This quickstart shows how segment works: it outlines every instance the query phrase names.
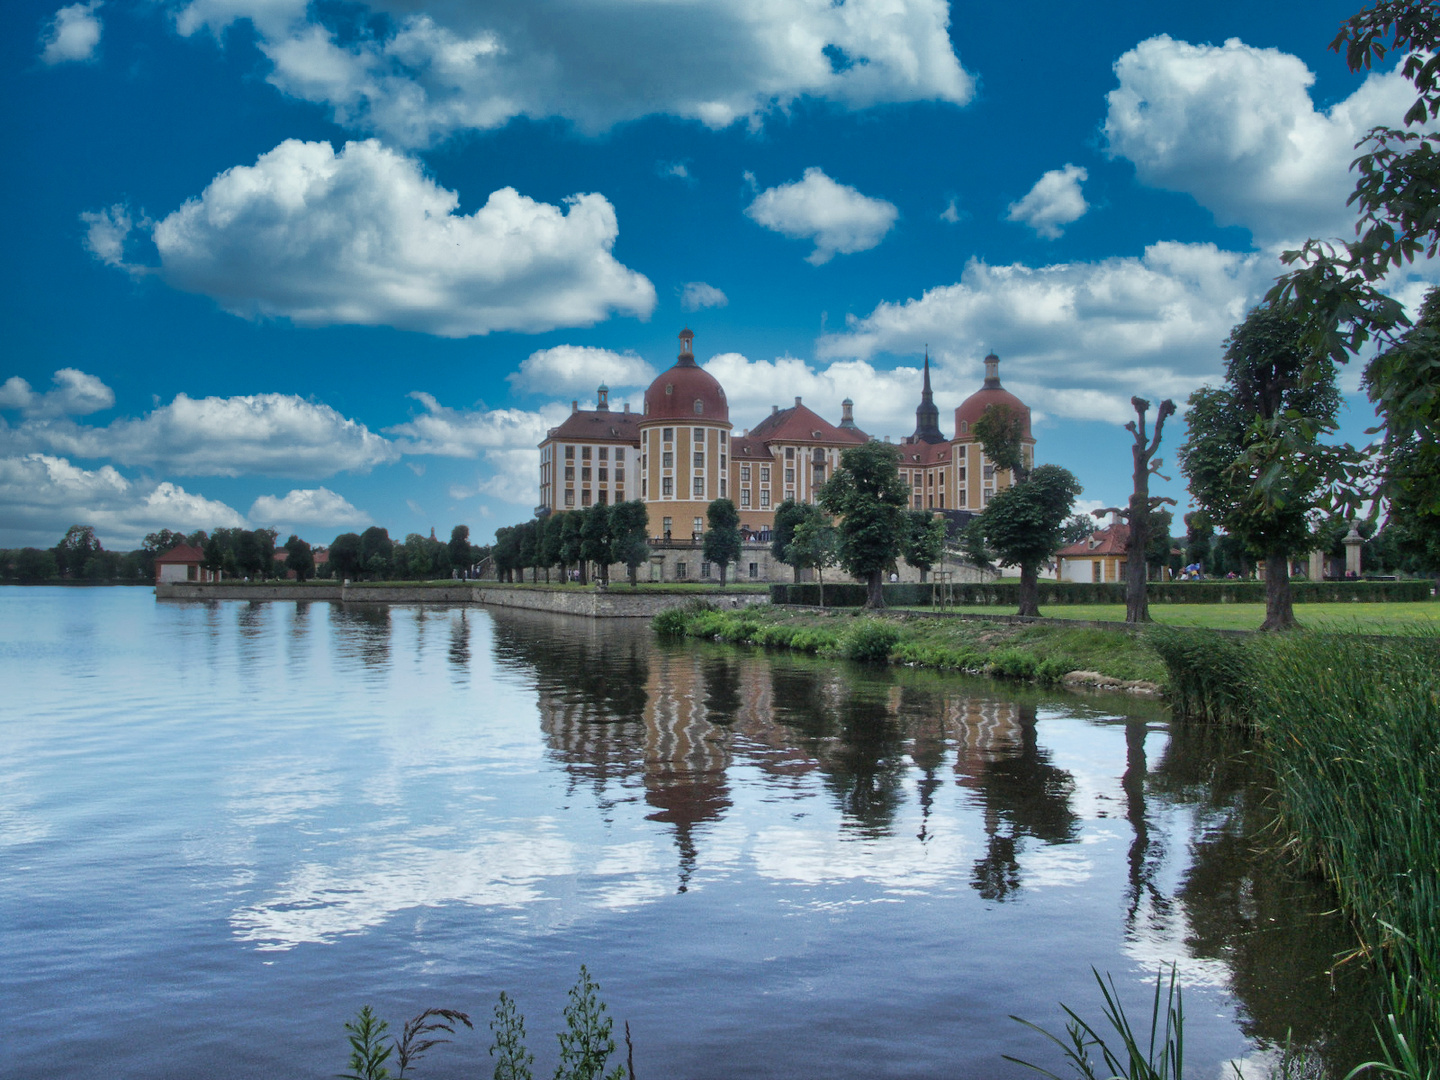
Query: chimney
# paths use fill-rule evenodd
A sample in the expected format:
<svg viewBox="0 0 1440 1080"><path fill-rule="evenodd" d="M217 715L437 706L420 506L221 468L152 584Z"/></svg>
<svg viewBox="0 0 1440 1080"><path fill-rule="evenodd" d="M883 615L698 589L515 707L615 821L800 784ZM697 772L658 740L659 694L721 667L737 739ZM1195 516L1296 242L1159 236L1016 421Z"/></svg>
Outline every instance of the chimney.
<svg viewBox="0 0 1440 1080"><path fill-rule="evenodd" d="M796 395L794 399L795 406L800 408L802 401L801 396Z"/></svg>
<svg viewBox="0 0 1440 1080"><path fill-rule="evenodd" d="M572 413L578 412L578 399L574 399L576 400L572 400Z"/></svg>
<svg viewBox="0 0 1440 1080"><path fill-rule="evenodd" d="M779 409L779 405L772 405L772 416L778 414Z"/></svg>
<svg viewBox="0 0 1440 1080"><path fill-rule="evenodd" d="M628 401L624 403L624 413L629 414L631 410L631 405Z"/></svg>

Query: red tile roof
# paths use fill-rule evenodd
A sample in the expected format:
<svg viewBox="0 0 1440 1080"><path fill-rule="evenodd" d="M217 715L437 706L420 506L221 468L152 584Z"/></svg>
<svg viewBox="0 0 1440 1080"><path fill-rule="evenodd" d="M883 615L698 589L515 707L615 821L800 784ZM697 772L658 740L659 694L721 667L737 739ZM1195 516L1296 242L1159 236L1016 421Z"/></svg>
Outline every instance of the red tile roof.
<svg viewBox="0 0 1440 1080"><path fill-rule="evenodd" d="M574 412L558 427L550 429L547 438L574 442L639 444L638 423L642 418L639 414L604 410L579 410Z"/></svg>
<svg viewBox="0 0 1440 1080"><path fill-rule="evenodd" d="M869 435L858 429L845 429L826 421L812 410L797 402L793 407L775 411L750 430L747 439L764 442L803 443L824 443L846 445L858 445L869 441Z"/></svg>
<svg viewBox="0 0 1440 1080"><path fill-rule="evenodd" d="M155 557L155 562L169 564L197 564L203 562L204 556L203 551L199 548L181 544Z"/></svg>
<svg viewBox="0 0 1440 1080"><path fill-rule="evenodd" d="M1095 532L1087 539L1063 547L1056 552L1057 556L1067 558L1077 558L1115 556L1124 556L1130 528L1125 524L1113 524Z"/></svg>

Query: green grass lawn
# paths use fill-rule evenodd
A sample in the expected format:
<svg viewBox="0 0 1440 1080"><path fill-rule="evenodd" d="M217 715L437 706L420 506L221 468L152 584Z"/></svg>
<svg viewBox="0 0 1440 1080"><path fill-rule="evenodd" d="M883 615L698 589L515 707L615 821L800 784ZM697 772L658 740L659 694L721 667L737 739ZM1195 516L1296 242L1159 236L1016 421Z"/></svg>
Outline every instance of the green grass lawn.
<svg viewBox="0 0 1440 1080"><path fill-rule="evenodd" d="M1391 603L1307 603L1294 605L1297 621L1302 627L1373 634L1394 633L1422 628L1440 629L1440 602ZM1150 604L1150 614L1155 623L1174 626L1252 630L1258 628L1264 620L1264 605L1260 603L1212 604ZM1123 622L1125 613L1124 605L1066 605L1041 607L1042 617ZM958 607L951 610L963 613L990 614L1012 614L1013 610L992 605Z"/></svg>

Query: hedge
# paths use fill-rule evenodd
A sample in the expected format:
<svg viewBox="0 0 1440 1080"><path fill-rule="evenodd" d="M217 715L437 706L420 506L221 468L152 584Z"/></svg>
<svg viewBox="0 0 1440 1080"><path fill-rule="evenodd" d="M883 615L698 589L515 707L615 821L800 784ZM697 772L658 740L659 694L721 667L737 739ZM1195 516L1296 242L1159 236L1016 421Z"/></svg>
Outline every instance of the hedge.
<svg viewBox="0 0 1440 1080"><path fill-rule="evenodd" d="M1302 580L1290 582L1294 602L1417 602L1431 599L1431 581L1424 580L1311 582ZM1264 603L1265 583L1258 581L1208 581L1204 582L1151 582L1147 588L1149 602L1160 604ZM1125 604L1125 584L1040 581L1038 588L1040 606L1073 604ZM1019 581L1003 580L987 584L969 583L951 585L953 603L966 606L1019 607ZM888 606L930 606L934 586L929 583L884 584L885 601ZM817 583L771 585L770 590L772 603L816 606L820 603L820 587ZM847 582L824 585L824 605L838 607L862 607L868 594L864 584Z"/></svg>

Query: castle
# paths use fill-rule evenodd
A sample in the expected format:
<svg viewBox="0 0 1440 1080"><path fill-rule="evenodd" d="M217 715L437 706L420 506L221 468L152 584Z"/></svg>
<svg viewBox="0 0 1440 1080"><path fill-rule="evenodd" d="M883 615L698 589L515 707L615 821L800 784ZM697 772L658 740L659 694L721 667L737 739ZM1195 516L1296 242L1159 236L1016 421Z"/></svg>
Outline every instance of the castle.
<svg viewBox="0 0 1440 1080"><path fill-rule="evenodd" d="M852 400L844 400L839 424L831 424L796 398L791 408L776 407L755 426L735 434L723 386L695 363L692 331L681 332L677 362L645 390L642 413L610 410L606 385L599 386L595 409L583 410L574 401L571 415L540 443L540 498L536 516L639 498L648 508L652 547L693 546L703 535L709 504L717 498L731 498L739 512L742 534L751 541L768 540L776 506L787 499L809 503L838 466L844 449L872 440L855 424ZM1010 475L988 463L972 432L975 423L992 404L1006 406L1021 419L1023 450L1027 465L1034 461L1029 407L1000 385L997 355L986 356L984 383L955 410L955 435L947 439L939 427L939 412L933 400L927 354L914 434L899 441L901 478L910 489L912 508L937 511L980 511L996 491L1010 485ZM753 562L748 576L765 579Z"/></svg>

